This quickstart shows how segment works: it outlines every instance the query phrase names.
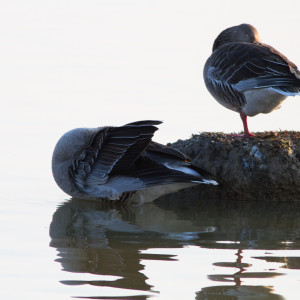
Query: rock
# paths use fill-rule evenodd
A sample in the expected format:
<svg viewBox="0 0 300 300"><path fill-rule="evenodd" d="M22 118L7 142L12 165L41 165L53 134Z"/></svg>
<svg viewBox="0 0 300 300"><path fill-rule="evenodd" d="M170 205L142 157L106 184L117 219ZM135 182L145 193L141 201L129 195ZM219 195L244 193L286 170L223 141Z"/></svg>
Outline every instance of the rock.
<svg viewBox="0 0 300 300"><path fill-rule="evenodd" d="M261 132L255 133L255 138L243 139L238 137L228 136L223 133L213 133L205 132L198 135L193 135L189 140L179 140L168 145L181 151L189 156L194 164L212 173L216 178L220 185L217 187L200 185L197 188L202 195L214 195L217 197L236 198L246 200L276 200L274 201L300 200L300 132L286 131L278 132Z"/></svg>

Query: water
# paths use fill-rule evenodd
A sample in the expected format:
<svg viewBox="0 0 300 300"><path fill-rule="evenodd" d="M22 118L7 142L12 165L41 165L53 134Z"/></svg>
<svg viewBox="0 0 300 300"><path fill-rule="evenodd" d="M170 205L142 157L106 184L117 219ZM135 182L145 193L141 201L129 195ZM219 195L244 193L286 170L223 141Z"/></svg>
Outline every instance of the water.
<svg viewBox="0 0 300 300"><path fill-rule="evenodd" d="M143 206L122 207L88 201L64 199L57 189L53 189L53 193L35 198L32 193L30 201L26 196L22 201L20 192L20 201L2 201L1 212L1 299L69 299L74 298L95 299L298 299L300 276L300 203L246 202L236 200L200 199L196 189L186 190ZM36 189L41 196L44 188L42 179ZM30 186L33 181L29 179L25 185Z"/></svg>

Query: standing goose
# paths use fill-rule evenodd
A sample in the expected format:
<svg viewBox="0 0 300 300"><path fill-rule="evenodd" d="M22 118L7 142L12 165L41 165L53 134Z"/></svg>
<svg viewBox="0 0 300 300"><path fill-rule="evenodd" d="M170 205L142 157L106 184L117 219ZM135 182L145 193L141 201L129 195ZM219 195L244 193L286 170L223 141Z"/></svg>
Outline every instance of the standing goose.
<svg viewBox="0 0 300 300"><path fill-rule="evenodd" d="M248 131L247 116L254 116L260 113L269 113L278 108L285 99L289 96L300 95L300 72L295 64L290 61L283 55L275 49L268 45L261 43L256 28L248 24L242 24L237 26L231 27L226 29L220 33L214 42L213 47L213 53L208 59L204 67L204 80L207 88L214 98L221 104L227 108L240 113L244 128L244 133L241 137L249 137L254 136Z"/></svg>
<svg viewBox="0 0 300 300"><path fill-rule="evenodd" d="M78 128L65 133L58 141L54 150L52 160L52 170L55 181L62 190L74 198L117 200L123 202L140 203L149 202L165 194L200 183L217 184L207 172L191 164L185 155L178 151L163 145L151 141L154 132L158 129L155 125L160 125L161 121L141 121L124 125L120 127Z"/></svg>

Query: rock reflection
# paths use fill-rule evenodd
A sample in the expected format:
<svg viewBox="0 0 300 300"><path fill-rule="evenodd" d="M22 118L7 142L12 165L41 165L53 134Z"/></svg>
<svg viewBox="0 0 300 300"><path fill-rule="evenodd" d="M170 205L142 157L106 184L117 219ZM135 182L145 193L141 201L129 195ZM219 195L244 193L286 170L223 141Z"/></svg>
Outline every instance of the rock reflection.
<svg viewBox="0 0 300 300"><path fill-rule="evenodd" d="M281 300L285 299L281 296L276 294L272 294L273 289L271 287L257 286L214 286L212 287L208 287L204 288L199 292L197 293L196 300L253 300L261 299L268 300Z"/></svg>
<svg viewBox="0 0 300 300"><path fill-rule="evenodd" d="M145 254L143 250L158 248L180 248L186 245L193 245L207 248L236 249L236 262L214 262L215 267L223 267L238 268L234 274L206 274L211 281L230 282L235 286L219 286L202 288L197 294L196 299L242 299L243 295L251 299L284 299L280 296L273 294L271 288L262 286L253 286L243 285L241 278L266 278L281 275L277 272L246 272L251 265L243 260L243 250L248 249L299 249L300 225L299 211L294 203L228 202L217 199L199 199L198 189L189 189L165 197L147 205L126 207L122 206L113 206L105 202L97 202L73 199L61 205L54 214L50 227L51 246L57 248L59 255L58 261L66 272L81 272L99 275L108 275L114 277L103 280L62 281L66 285L80 285L85 284L141 291L154 293L156 288L147 283L147 278L143 271L142 260L162 260L166 261L177 260L172 255L152 254ZM288 259L287 268L299 268L299 258ZM146 299L151 296L144 295L137 299ZM259 257L259 259L272 259L269 257ZM125 297L118 297L118 299L128 299ZM117 299L113 297L102 299Z"/></svg>
<svg viewBox="0 0 300 300"><path fill-rule="evenodd" d="M267 262L275 262L281 264L282 264L281 268L294 269L300 269L300 257L278 257L270 256L272 257L265 256L267 257L256 257L254 258L264 260Z"/></svg>
<svg viewBox="0 0 300 300"><path fill-rule="evenodd" d="M198 244L204 247L215 248L222 248L234 249L238 248L236 241L246 249L300 249L300 202L276 202L244 201L213 199L208 198L200 200L199 195L200 191L198 187L187 189L174 194L168 195L156 201L156 204L163 209L171 210L177 214L179 219L192 219L195 225L213 227L215 230L201 239Z"/></svg>

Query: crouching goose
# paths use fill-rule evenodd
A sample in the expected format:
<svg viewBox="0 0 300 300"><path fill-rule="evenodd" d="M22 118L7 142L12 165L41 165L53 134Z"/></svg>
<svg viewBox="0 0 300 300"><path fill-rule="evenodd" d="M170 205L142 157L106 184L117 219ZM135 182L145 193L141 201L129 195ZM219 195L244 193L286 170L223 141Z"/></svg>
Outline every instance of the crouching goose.
<svg viewBox="0 0 300 300"><path fill-rule="evenodd" d="M252 26L248 24L243 24L232 27L226 29L220 33L214 42L213 47L213 53L208 59L204 67L204 80L207 88L214 98L221 104L227 108L240 113L244 128L244 132L243 137L249 137L254 136L248 131L247 116L254 116L260 113L269 113L278 108L287 97L300 94L300 72L295 64L290 61L283 55L275 49L268 45L261 43L259 37L257 30Z"/></svg>
<svg viewBox="0 0 300 300"><path fill-rule="evenodd" d="M60 138L55 147L52 159L52 170L55 181L62 190L74 198L97 199L101 198L139 204L152 201L165 194L200 183L211 184L217 184L209 173L191 164L185 155L176 150L152 141L153 134L158 128L154 125L159 125L161 121L139 121L119 127L80 128L69 131Z"/></svg>

